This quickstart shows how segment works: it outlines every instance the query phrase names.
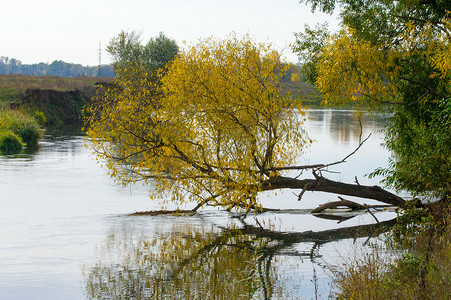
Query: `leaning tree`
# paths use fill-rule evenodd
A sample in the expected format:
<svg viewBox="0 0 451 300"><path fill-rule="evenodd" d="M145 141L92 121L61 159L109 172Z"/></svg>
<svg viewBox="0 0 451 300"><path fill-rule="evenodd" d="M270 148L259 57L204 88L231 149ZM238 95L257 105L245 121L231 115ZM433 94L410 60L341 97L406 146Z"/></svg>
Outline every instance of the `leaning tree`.
<svg viewBox="0 0 451 300"><path fill-rule="evenodd" d="M207 205L247 211L262 209L258 196L259 192L280 189L301 189L300 198L305 191L319 191L371 199L397 206L406 205L403 199L379 187L333 181L323 176L325 170L333 165L345 162L348 156L337 162L309 165L297 165L296 162L312 141L302 126L305 119L305 111L300 101L281 94L280 86L286 67L279 53L273 50L271 45L258 43L248 36L240 39L233 35L223 40L210 38L186 47L159 74L158 80L150 80L146 69L134 64L125 67L130 76L118 78L103 96L94 101L89 110L87 135L98 159L106 163L111 175L125 184L140 181L150 185L150 195L155 198L165 194L169 200L180 204L189 201L194 202L194 210ZM311 178L302 179L288 176L289 171L311 172ZM362 145L362 139L356 150Z"/></svg>

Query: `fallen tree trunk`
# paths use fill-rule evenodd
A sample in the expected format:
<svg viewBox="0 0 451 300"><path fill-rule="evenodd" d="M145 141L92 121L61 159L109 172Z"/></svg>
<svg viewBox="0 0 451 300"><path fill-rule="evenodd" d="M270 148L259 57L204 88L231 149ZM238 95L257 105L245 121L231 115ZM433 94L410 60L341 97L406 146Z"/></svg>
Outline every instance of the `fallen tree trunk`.
<svg viewBox="0 0 451 300"><path fill-rule="evenodd" d="M342 199L342 200L330 202L321 205L311 211L311 213L318 213L323 211L327 209L336 208L341 206L345 206L352 209L353 210L363 210L367 208L365 206L349 200Z"/></svg>
<svg viewBox="0 0 451 300"><path fill-rule="evenodd" d="M270 179L263 183L263 191L266 191L280 189L302 189L301 195L305 191L319 191L342 195L351 196L375 200L398 207L404 207L406 203L404 199L390 192L385 190L378 186L368 186L357 184L351 184L333 181L317 175L315 179L299 179L281 176L277 176Z"/></svg>

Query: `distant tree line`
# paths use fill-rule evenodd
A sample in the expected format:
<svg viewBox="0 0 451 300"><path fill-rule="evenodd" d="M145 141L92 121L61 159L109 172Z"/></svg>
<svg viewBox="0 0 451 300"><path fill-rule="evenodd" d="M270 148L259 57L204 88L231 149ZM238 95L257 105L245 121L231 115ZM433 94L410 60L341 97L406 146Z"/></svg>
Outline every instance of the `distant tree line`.
<svg viewBox="0 0 451 300"><path fill-rule="evenodd" d="M0 74L15 74L39 76L75 77L79 77L83 76L90 77L114 77L115 73L111 65L89 66L83 66L80 64L67 63L60 60L56 60L49 64L50 63L23 64L20 60L3 56L0 56Z"/></svg>

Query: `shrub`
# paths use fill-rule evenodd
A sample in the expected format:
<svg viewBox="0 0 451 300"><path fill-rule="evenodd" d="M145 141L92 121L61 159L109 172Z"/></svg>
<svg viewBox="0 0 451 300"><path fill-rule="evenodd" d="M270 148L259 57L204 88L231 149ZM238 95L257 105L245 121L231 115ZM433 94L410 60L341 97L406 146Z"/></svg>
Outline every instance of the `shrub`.
<svg viewBox="0 0 451 300"><path fill-rule="evenodd" d="M39 125L44 126L47 121L47 119L44 113L40 111L35 110L34 117L36 121L37 121Z"/></svg>
<svg viewBox="0 0 451 300"><path fill-rule="evenodd" d="M23 147L22 139L11 131L0 131L0 151L6 154L12 154L17 153L21 151Z"/></svg>
<svg viewBox="0 0 451 300"><path fill-rule="evenodd" d="M23 126L19 129L18 135L22 138L23 142L27 144L29 146L36 146L41 136L39 129L40 128L36 126L35 127L33 123L25 123L21 125Z"/></svg>
<svg viewBox="0 0 451 300"><path fill-rule="evenodd" d="M36 145L41 136L40 128L38 123L35 118L21 111L17 110L4 110L0 112L0 130L5 131L10 131L21 138L21 139L27 146L32 147Z"/></svg>

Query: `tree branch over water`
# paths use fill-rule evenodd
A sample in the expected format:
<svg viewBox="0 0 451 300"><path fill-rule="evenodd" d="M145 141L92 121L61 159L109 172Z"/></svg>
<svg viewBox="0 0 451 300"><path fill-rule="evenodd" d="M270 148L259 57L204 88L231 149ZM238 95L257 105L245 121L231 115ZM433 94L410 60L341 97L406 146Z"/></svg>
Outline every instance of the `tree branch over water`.
<svg viewBox="0 0 451 300"><path fill-rule="evenodd" d="M318 191L376 200L387 204L403 207L405 203L403 199L379 187L331 181L322 175L332 167L344 163L359 150L370 137L362 138L362 125L359 118L360 131L359 141L354 150L341 159L333 162L299 166L295 164L313 141L303 127L307 115L300 100L281 95L280 85L288 66L281 61L280 54L268 45L257 43L247 36L240 40L232 35L225 40L207 39L183 51L169 64L167 70L154 76L143 76L146 70L134 65L126 66L114 87L90 107L91 117L87 119L89 127L88 134L96 154L111 170L111 175L126 184L140 180L153 184L149 194L155 198L170 194L171 200L177 204L195 203L193 212L205 206L214 206L248 213L252 211L263 212L258 195L263 191L282 189L300 189L299 200L306 191ZM313 178L307 179L286 176L286 171L304 171L311 170Z"/></svg>

